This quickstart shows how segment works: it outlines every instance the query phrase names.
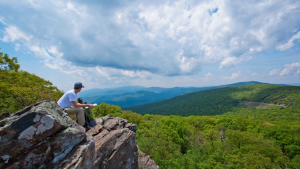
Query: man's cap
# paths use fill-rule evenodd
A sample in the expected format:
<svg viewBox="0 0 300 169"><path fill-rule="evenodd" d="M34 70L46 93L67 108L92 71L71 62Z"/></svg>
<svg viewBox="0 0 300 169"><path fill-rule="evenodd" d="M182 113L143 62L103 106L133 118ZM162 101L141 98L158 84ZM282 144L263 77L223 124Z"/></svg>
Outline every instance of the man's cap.
<svg viewBox="0 0 300 169"><path fill-rule="evenodd" d="M74 86L74 88L84 88L84 87L81 82L76 82Z"/></svg>

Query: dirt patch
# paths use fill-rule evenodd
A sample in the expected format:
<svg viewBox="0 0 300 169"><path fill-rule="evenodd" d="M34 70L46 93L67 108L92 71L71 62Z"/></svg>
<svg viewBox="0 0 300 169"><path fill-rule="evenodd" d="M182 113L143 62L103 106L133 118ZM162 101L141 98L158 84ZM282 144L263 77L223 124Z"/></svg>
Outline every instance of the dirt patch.
<svg viewBox="0 0 300 169"><path fill-rule="evenodd" d="M272 107L272 106L287 107L282 104L280 105L275 104L271 104L259 102L244 101L240 101L239 104L241 106L246 106L258 108L268 109Z"/></svg>
<svg viewBox="0 0 300 169"><path fill-rule="evenodd" d="M262 123L264 124L262 125L266 127L267 126L274 126L276 125L268 122L264 122L266 123Z"/></svg>

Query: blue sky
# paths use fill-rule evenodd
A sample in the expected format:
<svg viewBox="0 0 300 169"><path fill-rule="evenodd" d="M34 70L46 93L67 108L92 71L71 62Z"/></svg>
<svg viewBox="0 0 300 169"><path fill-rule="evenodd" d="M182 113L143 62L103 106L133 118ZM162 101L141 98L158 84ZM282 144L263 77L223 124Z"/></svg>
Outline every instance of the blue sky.
<svg viewBox="0 0 300 169"><path fill-rule="evenodd" d="M243 1L205 0L192 0L188 1L180 0L169 1L165 0L140 1L132 0L97 1L93 0L87 1L75 0L71 1L59 0L26 0L22 1L12 0L0 0L0 43L1 51L19 59L21 69L37 75L51 82L62 90L70 90L75 82L81 81L87 89L94 88L103 88L136 85L168 87L181 86L206 86L226 84L243 81L257 81L280 84L285 83L300 83L300 0L294 0L281 1L277 0L268 1L256 0Z"/></svg>

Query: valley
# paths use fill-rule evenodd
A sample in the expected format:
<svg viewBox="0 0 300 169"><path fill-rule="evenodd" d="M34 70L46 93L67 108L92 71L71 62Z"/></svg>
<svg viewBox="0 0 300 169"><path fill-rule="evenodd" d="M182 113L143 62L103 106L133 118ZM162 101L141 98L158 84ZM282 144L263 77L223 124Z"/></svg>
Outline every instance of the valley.
<svg viewBox="0 0 300 169"><path fill-rule="evenodd" d="M93 112L96 117L100 117L109 114L123 118L138 125L137 136L138 147L144 152L150 155L161 168L178 168L178 166L185 168L273 168L300 168L300 87L283 85L260 84L248 85L207 90L187 94L179 96L159 102L122 109L117 106L103 103L95 107Z"/></svg>

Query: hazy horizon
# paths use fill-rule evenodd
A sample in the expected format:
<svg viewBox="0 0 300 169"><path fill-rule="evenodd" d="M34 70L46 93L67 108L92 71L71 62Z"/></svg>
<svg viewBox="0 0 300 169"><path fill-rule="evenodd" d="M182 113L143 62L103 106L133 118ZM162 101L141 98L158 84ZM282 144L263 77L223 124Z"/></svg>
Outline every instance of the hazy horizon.
<svg viewBox="0 0 300 169"><path fill-rule="evenodd" d="M213 87L226 85L235 84L233 83L228 83L230 84L225 84L209 86L183 86L185 87L181 86L165 87L155 86L151 86L149 87L136 85L134 86L125 86L115 87L99 88L95 88L87 89L83 88L82 90L83 92L86 91L97 89L105 90L108 89L114 89L130 87L134 87L151 88L156 88L154 87L163 88L169 89L172 88L186 88L193 87L197 88L208 87ZM287 85L300 86L300 83L283 83L279 84L276 84L279 85ZM267 83L265 82L258 82L260 83ZM275 83L268 83L270 84L274 84L276 85ZM236 82L239 83L244 83L242 82ZM70 89L68 90L73 90L71 89ZM257 82L259 81L255 81ZM65 90L64 92L66 92Z"/></svg>

